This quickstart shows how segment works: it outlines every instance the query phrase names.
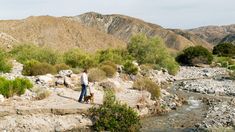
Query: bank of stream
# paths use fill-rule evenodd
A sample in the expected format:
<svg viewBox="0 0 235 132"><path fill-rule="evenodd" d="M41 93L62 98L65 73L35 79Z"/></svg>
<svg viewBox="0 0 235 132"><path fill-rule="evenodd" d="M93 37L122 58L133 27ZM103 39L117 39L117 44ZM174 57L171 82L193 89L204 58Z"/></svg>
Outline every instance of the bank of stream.
<svg viewBox="0 0 235 132"><path fill-rule="evenodd" d="M204 121L205 118L207 113L210 106L207 103L203 102L203 99L228 101L232 99L232 97L206 94L191 92L185 90L181 90L177 88L176 88L181 81L177 81L173 83L172 87L167 90L169 92L173 94L177 94L180 97L182 97L186 99L188 103L180 107L177 107L177 109L170 112L166 114L158 116L154 116L142 119L142 126L141 131L146 132L192 132L197 131L197 126Z"/></svg>

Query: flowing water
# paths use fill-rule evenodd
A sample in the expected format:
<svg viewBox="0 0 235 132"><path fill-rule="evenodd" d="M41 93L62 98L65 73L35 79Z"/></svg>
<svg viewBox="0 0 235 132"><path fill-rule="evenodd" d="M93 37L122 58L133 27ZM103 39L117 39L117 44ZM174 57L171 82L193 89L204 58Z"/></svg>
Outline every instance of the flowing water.
<svg viewBox="0 0 235 132"><path fill-rule="evenodd" d="M170 93L175 93L179 96L187 98L188 104L177 108L176 110L173 110L165 115L157 116L150 117L142 119L142 126L141 131L146 132L191 132L195 130L195 125L202 122L208 109L208 106L203 103L200 99L201 99L203 95L189 92L185 91L171 90Z"/></svg>

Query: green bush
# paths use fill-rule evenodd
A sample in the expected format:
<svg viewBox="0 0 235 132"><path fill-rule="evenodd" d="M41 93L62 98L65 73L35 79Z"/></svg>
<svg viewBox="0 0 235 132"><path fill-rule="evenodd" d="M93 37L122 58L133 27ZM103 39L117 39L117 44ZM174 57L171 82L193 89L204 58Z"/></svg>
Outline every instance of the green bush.
<svg viewBox="0 0 235 132"><path fill-rule="evenodd" d="M127 60L133 60L133 57L130 55L129 54L127 50L119 49L105 49L107 50L102 50L98 52L96 56L98 56L98 57L100 63L105 62L112 62L116 64L122 64Z"/></svg>
<svg viewBox="0 0 235 132"><path fill-rule="evenodd" d="M40 62L43 62L48 63L53 65L57 63L60 59L61 55L50 49L46 48L42 48L37 46L33 44L19 44L12 49L10 53L16 58L19 62L24 63L29 60L36 60Z"/></svg>
<svg viewBox="0 0 235 132"><path fill-rule="evenodd" d="M161 95L160 85L159 87L156 83L149 79L145 77L141 77L143 78L138 78L134 83L133 87L135 88L133 89L144 90L145 90L151 93L153 99L154 98L159 98Z"/></svg>
<svg viewBox="0 0 235 132"><path fill-rule="evenodd" d="M114 62L110 61L104 61L106 62L102 62L101 65L108 65L114 68L115 69L117 69L117 66Z"/></svg>
<svg viewBox="0 0 235 132"><path fill-rule="evenodd" d="M138 67L134 65L131 61L127 61L124 65L123 71L124 70L127 74L131 74L136 75L138 72Z"/></svg>
<svg viewBox="0 0 235 132"><path fill-rule="evenodd" d="M118 70L109 65L102 65L100 69L104 71L105 72L107 77L113 77L116 73L117 71Z"/></svg>
<svg viewBox="0 0 235 132"><path fill-rule="evenodd" d="M71 68L67 65L63 63L60 63L55 65L54 66L57 72L61 71L62 70L67 70Z"/></svg>
<svg viewBox="0 0 235 132"><path fill-rule="evenodd" d="M235 46L231 43L224 43L216 45L213 49L213 54L215 54L219 56L231 57L235 56Z"/></svg>
<svg viewBox="0 0 235 132"><path fill-rule="evenodd" d="M88 75L89 82L96 82L99 81L97 82L104 80L106 77L106 73L102 70L98 68L91 68L90 70L89 68Z"/></svg>
<svg viewBox="0 0 235 132"><path fill-rule="evenodd" d="M32 83L27 79L21 78L17 78L14 80L8 80L2 77L0 79L0 94L1 94L6 97L8 98L11 97L16 94L16 95L20 95L24 94L26 89L29 89L33 87Z"/></svg>
<svg viewBox="0 0 235 132"><path fill-rule="evenodd" d="M88 54L83 52L79 49L74 49L69 51L64 54L64 59L65 63L73 68L77 68L77 67L81 68L85 68L88 69L96 66L98 62L97 63L98 59L97 61L94 56Z"/></svg>
<svg viewBox="0 0 235 132"><path fill-rule="evenodd" d="M143 35L139 35L132 37L130 42L129 43L127 48L129 53L136 59L139 64L154 64L167 69L170 73L171 74L175 74L179 67L178 63L176 62L175 61L174 57L172 57L165 46L164 42L159 38L158 37L150 38L147 37Z"/></svg>
<svg viewBox="0 0 235 132"><path fill-rule="evenodd" d="M23 69L23 75L31 76L42 75L50 73L52 74L56 73L56 71L55 67L54 67L51 65L47 63L41 63L37 61L33 60L29 60L31 61L27 61L24 66Z"/></svg>
<svg viewBox="0 0 235 132"><path fill-rule="evenodd" d="M183 49L183 53L177 56L176 60L181 64L184 65L192 65L201 64L199 63L204 64L211 64L213 59L212 53L211 53L205 48L201 46L196 46L194 47L190 47L184 50Z"/></svg>
<svg viewBox="0 0 235 132"><path fill-rule="evenodd" d="M120 104L120 103L116 101L115 96L113 93L113 92L108 91L105 92L104 103L98 108L94 107L90 109L91 115L95 120L93 127L95 131L108 131L115 132L113 131L122 132L131 131L136 132L134 131L139 131L140 127L140 119L137 114L133 109L129 107L125 104Z"/></svg>
<svg viewBox="0 0 235 132"><path fill-rule="evenodd" d="M214 57L214 61L215 63L219 63L223 66L221 67L228 67L230 65L235 65L235 61L233 61L231 57Z"/></svg>
<svg viewBox="0 0 235 132"><path fill-rule="evenodd" d="M0 51L0 72L6 73L11 71L12 65L9 61L8 58L7 53L1 50Z"/></svg>

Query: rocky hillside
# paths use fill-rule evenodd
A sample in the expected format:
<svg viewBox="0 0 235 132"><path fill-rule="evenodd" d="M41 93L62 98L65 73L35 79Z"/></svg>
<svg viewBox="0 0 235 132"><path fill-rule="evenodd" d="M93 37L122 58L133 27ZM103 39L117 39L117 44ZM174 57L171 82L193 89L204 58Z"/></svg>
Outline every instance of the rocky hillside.
<svg viewBox="0 0 235 132"><path fill-rule="evenodd" d="M99 49L103 49L111 47L125 47L126 43L112 36L91 28L85 27L78 22L72 21L67 19L63 17L40 16L38 17L30 17L26 19L20 20L8 20L0 21L0 41L1 45L14 41L25 42L35 43L41 46L47 46L61 51L65 51L72 48L79 47L84 49L88 51L93 51Z"/></svg>
<svg viewBox="0 0 235 132"><path fill-rule="evenodd" d="M206 40L206 41L215 45L219 43L222 39L228 35L233 34L235 34L235 24L231 25L225 26L209 26L201 27L193 29L187 30L194 34L198 36L202 39Z"/></svg>
<svg viewBox="0 0 235 132"><path fill-rule="evenodd" d="M233 43L231 44L235 45L235 34L232 34L228 35L221 40L220 43Z"/></svg>
<svg viewBox="0 0 235 132"><path fill-rule="evenodd" d="M196 36L191 34L187 34L188 36L183 35L180 33L169 30L162 27L158 25L145 22L139 19L121 15L102 15L97 13L91 12L90 13L86 13L75 17L70 17L68 18L80 22L89 27L92 27L97 29L103 32L114 36L118 38L127 42L129 41L131 36L136 34L141 33L147 34L147 36L160 36L165 42L168 47L176 51L184 49L185 47L199 44L210 48L210 44L202 40Z"/></svg>

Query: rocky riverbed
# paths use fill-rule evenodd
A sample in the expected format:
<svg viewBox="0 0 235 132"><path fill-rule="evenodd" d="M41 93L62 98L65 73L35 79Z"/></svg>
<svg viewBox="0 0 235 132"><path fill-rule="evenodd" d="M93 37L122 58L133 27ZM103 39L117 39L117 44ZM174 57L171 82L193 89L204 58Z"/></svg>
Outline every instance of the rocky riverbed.
<svg viewBox="0 0 235 132"><path fill-rule="evenodd" d="M151 99L151 94L146 91L141 91L133 89L133 80L129 79L123 79L118 72L115 77L106 79L95 84L95 105L83 103L78 103L77 100L80 94L79 89L79 83L80 75L73 73L69 70L60 71L57 75L47 75L27 77L34 83L34 88L26 91L22 96L15 96L8 99L0 95L0 131L55 131L84 130L88 130L93 123L87 114L89 108L102 104L104 91L106 89L114 89L117 99L122 102L126 103L137 111L140 116L154 115L158 112L158 116L151 116L142 120L143 126L142 131L192 131L202 130L213 127L227 127L234 126L235 118L234 112L235 107L233 98L235 95L235 81L228 79L228 71L223 68L217 68L181 67L180 72L175 76L170 76L167 72L154 70L150 71L146 75L158 84L167 84L171 83L168 88L161 90L161 98L155 101ZM22 74L23 65L13 60L13 66L12 72L0 75L12 80L17 77L25 77ZM49 92L48 97L39 99L37 94L41 92Z"/></svg>
<svg viewBox="0 0 235 132"><path fill-rule="evenodd" d="M235 126L234 121L235 123L234 109L235 111L234 99L235 81L228 78L228 73L227 69L221 68L215 68L185 67L181 67L180 72L173 78L176 80L167 90L171 93L176 94L180 97L188 98L188 105L184 105L176 110L177 111L172 111L164 116L147 118L143 120L143 126L142 131L160 131L179 132L183 131L187 132L196 131L202 131L210 129L219 128L223 128L218 130L221 131L225 128L230 128ZM189 100L193 98L193 100Z"/></svg>

